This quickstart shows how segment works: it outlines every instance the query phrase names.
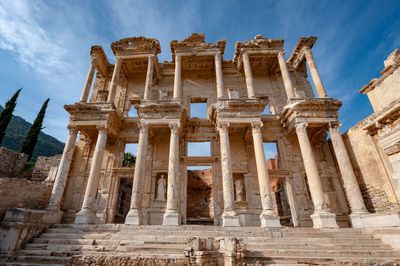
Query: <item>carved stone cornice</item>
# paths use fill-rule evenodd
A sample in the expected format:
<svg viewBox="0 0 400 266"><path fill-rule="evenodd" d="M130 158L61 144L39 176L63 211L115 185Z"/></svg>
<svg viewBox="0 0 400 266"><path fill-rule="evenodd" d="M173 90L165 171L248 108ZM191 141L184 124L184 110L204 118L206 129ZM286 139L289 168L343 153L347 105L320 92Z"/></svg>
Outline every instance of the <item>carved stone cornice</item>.
<svg viewBox="0 0 400 266"><path fill-rule="evenodd" d="M219 99L217 103L211 105L208 111L208 116L212 121L216 121L218 117L219 118L261 118L262 113L267 105L268 103L268 97L263 98L249 99Z"/></svg>
<svg viewBox="0 0 400 266"><path fill-rule="evenodd" d="M339 117L338 111L343 103L339 100L330 98L299 98L295 99L289 99L286 105L283 109L281 118L281 122L286 128L293 127L293 123L295 123L301 120L306 120L310 123L319 124L325 124L332 121L337 121Z"/></svg>
<svg viewBox="0 0 400 266"><path fill-rule="evenodd" d="M95 65L97 69L101 76L106 77L107 77L108 73L108 68L112 66L111 65L109 62L103 49L101 46L92 46L91 49L90 54L92 59L95 63Z"/></svg>
<svg viewBox="0 0 400 266"><path fill-rule="evenodd" d="M240 61L240 57L243 55L242 50L246 49L257 50L257 49L262 50L270 50L268 49L277 50L281 50L283 49L284 39L271 39L263 38L260 34L256 36L255 36L253 40L247 40L243 42L236 42L235 47L235 52L233 60L236 63Z"/></svg>
<svg viewBox="0 0 400 266"><path fill-rule="evenodd" d="M293 51L288 61L288 65L294 68L297 68L304 59L304 58L307 48L310 49L312 48L318 37L312 36L309 37L304 37L299 39L294 50Z"/></svg>
<svg viewBox="0 0 400 266"><path fill-rule="evenodd" d="M226 43L226 39L219 40L216 44L210 43L205 42L205 34L194 33L189 37L180 42L176 40L171 41L170 44L171 51L172 55L172 59L175 60L175 55L178 50L181 51L191 51L195 53L196 51L219 50L221 54L224 54Z"/></svg>
<svg viewBox="0 0 400 266"><path fill-rule="evenodd" d="M145 53L159 54L161 51L160 44L158 40L151 38L147 38L142 36L140 37L134 37L126 38L116 41L111 44L111 48L115 56L116 55L129 55Z"/></svg>

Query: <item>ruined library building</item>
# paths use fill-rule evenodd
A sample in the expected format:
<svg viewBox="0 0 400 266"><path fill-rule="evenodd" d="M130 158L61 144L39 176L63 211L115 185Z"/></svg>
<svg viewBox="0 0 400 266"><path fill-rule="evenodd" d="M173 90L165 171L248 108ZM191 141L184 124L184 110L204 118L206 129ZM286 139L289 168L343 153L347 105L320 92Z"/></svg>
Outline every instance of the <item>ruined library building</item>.
<svg viewBox="0 0 400 266"><path fill-rule="evenodd" d="M400 220L400 52L396 49L385 61L381 75L359 90L368 97L375 112L345 132L340 132L341 120L338 114L343 102L329 96L331 88L325 88L317 67L328 62L315 62L312 50L317 37L300 38L291 53L284 51L284 39L268 39L258 34L254 39L236 43L233 58L224 58L226 39L208 44L204 35L195 33L182 41L170 41L171 60L162 62L157 58L161 51L159 40L143 37L124 38L111 44L116 64L111 64L101 46L92 46L90 51L91 63L80 99L75 103L63 106L71 117L67 126L69 134L58 166L52 172L54 183L45 208L41 210L8 209L2 223L3 235L25 253L31 238L40 240L48 233L61 238L64 231L97 235L107 233L109 238L122 240L125 234L137 237L133 231L142 231L150 237L154 230L165 231L172 235L186 234L179 263L197 263L201 265L214 265L222 261L227 265L240 265L254 258L273 258L275 253L252 252L251 247L258 249L249 236L270 238L279 233L282 239L287 234L295 234L318 235L324 239L340 238L378 240L358 248L368 255L354 255L350 248L342 247L344 254L330 255L354 260L400 258ZM130 167L123 164L128 147L135 147L136 162ZM43 227L26 230L29 219L39 219ZM123 252L121 241L113 249L104 243L104 251ZM209 155L195 155L199 146L208 148ZM24 230L25 243L12 240ZM270 146L277 152L271 158L265 157ZM47 246L47 257L57 257L56 253ZM27 252L24 257L40 257L44 254ZM167 241L167 233L158 235L158 241ZM360 242L346 243L357 248ZM155 258L162 248L147 258ZM312 255L301 251L298 257ZM125 263L114 259L114 265ZM164 251L171 257L175 252ZM63 254L69 259L74 254Z"/></svg>

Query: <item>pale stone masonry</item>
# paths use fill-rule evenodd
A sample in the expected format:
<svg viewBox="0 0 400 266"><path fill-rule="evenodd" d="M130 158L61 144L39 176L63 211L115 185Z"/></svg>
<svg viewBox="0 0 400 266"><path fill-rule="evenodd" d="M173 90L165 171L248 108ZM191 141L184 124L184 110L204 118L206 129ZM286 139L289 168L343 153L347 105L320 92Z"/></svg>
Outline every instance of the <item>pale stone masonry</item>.
<svg viewBox="0 0 400 266"><path fill-rule="evenodd" d="M268 39L258 35L252 40L236 43L233 60L225 60L224 55L226 40L207 43L203 34L195 34L182 41L170 41L172 60L160 63L157 56L161 51L158 40L142 37L125 38L111 44L116 63L112 66L100 45L91 48L91 63L80 101L65 107L71 117L69 124L70 134L61 160L48 210L64 211L63 221L79 224L113 223L119 206L119 187L121 178L133 178L130 210L125 218L125 224L180 226L197 217L188 216L187 191L189 166L210 166L212 186L210 198L198 205L207 206L212 203L212 224L226 227L257 226L272 228L281 227L281 219L275 209L277 197L271 195L270 180L282 179L283 189L278 196L288 202L278 204L288 206L286 218L291 226L322 228L353 227L369 227L370 210L366 202L353 152L348 155L347 139L342 139L339 129L340 124L338 111L343 103L328 96L311 51L317 37L301 38L286 62L282 39ZM264 143L276 143L279 161L276 169L267 169ZM137 143L135 168L123 168L122 163L126 144ZM207 142L212 153L208 156L188 156L188 147L190 142ZM384 164L392 163L393 178L384 181L396 190L397 164L394 148L387 148L389 159ZM190 117L194 103L202 103L207 105L207 118ZM307 74L307 66L317 92L315 96ZM391 206L398 208L397 192L387 197L397 202ZM395 53L388 65L397 64L398 57ZM137 117L129 115L132 107L137 110ZM190 199L202 200L200 196ZM329 131L331 140L326 139ZM270 114L263 114L266 108Z"/></svg>

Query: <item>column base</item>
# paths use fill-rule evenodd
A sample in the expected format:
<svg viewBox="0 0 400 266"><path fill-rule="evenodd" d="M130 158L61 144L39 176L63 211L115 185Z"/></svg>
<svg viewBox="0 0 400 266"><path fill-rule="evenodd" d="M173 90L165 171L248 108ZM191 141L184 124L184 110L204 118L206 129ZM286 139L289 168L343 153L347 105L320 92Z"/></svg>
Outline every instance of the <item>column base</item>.
<svg viewBox="0 0 400 266"><path fill-rule="evenodd" d="M315 211L310 217L312 218L313 224L313 228L319 229L324 228L339 228L336 222L336 218L335 220L336 215L328 211Z"/></svg>
<svg viewBox="0 0 400 266"><path fill-rule="evenodd" d="M134 209L130 209L127 215L125 220L125 224L136 225L141 225L143 222L142 215L140 211L141 210Z"/></svg>
<svg viewBox="0 0 400 266"><path fill-rule="evenodd" d="M263 213L260 214L261 226L262 227L273 228L282 227L280 222L280 218L274 214L261 212Z"/></svg>
<svg viewBox="0 0 400 266"><path fill-rule="evenodd" d="M167 210L164 215L163 224L163 226L178 226L180 225L179 220L179 215L177 211L173 210Z"/></svg>
<svg viewBox="0 0 400 266"><path fill-rule="evenodd" d="M239 216L233 211L229 211L231 212L224 212L222 215L222 222L223 222L222 226L225 227L238 227L242 226L240 224Z"/></svg>
<svg viewBox="0 0 400 266"><path fill-rule="evenodd" d="M354 212L349 215L351 223L353 228L363 228L364 226L364 225L362 221L362 215L367 214L369 213L367 212Z"/></svg>
<svg viewBox="0 0 400 266"><path fill-rule="evenodd" d="M77 224L95 224L97 219L96 215L96 211L86 208L82 208L76 215L76 217L74 223Z"/></svg>

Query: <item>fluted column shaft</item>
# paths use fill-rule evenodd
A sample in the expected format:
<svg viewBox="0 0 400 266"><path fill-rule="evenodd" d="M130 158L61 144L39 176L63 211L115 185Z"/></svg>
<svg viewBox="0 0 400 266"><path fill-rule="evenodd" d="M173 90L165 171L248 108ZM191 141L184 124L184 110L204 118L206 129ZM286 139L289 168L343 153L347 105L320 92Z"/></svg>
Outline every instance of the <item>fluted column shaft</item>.
<svg viewBox="0 0 400 266"><path fill-rule="evenodd" d="M144 99L147 100L149 100L151 95L151 90L153 78L154 64L154 56L149 56L148 59L148 65L146 79L144 95Z"/></svg>
<svg viewBox="0 0 400 266"><path fill-rule="evenodd" d="M251 66L248 53L244 53L243 56L243 60L245 76L247 90L248 94L248 98L253 98L257 97L255 95L253 83L253 79L252 75Z"/></svg>
<svg viewBox="0 0 400 266"><path fill-rule="evenodd" d="M181 56L179 55L175 55L175 68L174 83L173 98L176 99L180 99L181 95Z"/></svg>
<svg viewBox="0 0 400 266"><path fill-rule="evenodd" d="M300 123L296 125L296 131L299 142L301 152L303 160L308 182L309 183L310 191L315 211L323 210L327 209L327 206L324 197L323 185L322 184L315 159L308 136L306 126L307 128L307 123Z"/></svg>
<svg viewBox="0 0 400 266"><path fill-rule="evenodd" d="M92 84L93 79L96 67L95 65L95 61L92 59L89 70L82 93L81 97L80 102L86 103L88 99L90 91Z"/></svg>
<svg viewBox="0 0 400 266"><path fill-rule="evenodd" d="M280 67L281 73L285 88L288 99L294 96L294 91L293 84L291 80L290 76L286 62L284 58L284 54L283 52L279 52L278 55L278 62Z"/></svg>
<svg viewBox="0 0 400 266"><path fill-rule="evenodd" d="M76 216L75 223L96 223L96 214L94 208L98 188L99 178L99 174L101 169L107 137L107 129L103 126L99 126L98 136L94 153L93 160L90 171L85 193L82 207L80 211Z"/></svg>
<svg viewBox="0 0 400 266"><path fill-rule="evenodd" d="M141 124L140 126L139 139L136 159L134 176L132 188L132 193L130 209L129 213L127 215L125 222L127 224L133 224L138 225L142 224L142 217L140 213L141 205L141 199L142 193L141 195L143 179L145 172L145 166L147 149L148 141L148 124Z"/></svg>
<svg viewBox="0 0 400 266"><path fill-rule="evenodd" d="M168 174L167 197L167 202L166 211L164 215L164 225L179 225L179 192L179 179L178 181L179 173L179 128L180 124L178 122L174 122L169 124L171 131L170 139L169 160Z"/></svg>
<svg viewBox="0 0 400 266"><path fill-rule="evenodd" d="M329 130L334 150L338 164L340 170L346 193L351 209L352 213L359 212L366 213L367 211L354 171L342 137L337 123L330 123Z"/></svg>
<svg viewBox="0 0 400 266"><path fill-rule="evenodd" d="M224 96L224 88L223 77L222 68L221 57L221 53L216 53L215 56L215 63L216 77L217 93L217 97L219 98L223 98Z"/></svg>
<svg viewBox="0 0 400 266"><path fill-rule="evenodd" d="M326 92L321 79L314 60L311 50L309 47L306 47L304 51L305 56L314 84L319 97L322 98L327 96Z"/></svg>
<svg viewBox="0 0 400 266"><path fill-rule="evenodd" d="M117 56L112 77L110 85L110 88L107 101L109 103L113 103L116 91L118 80L122 63L122 59L118 57Z"/></svg>
<svg viewBox="0 0 400 266"><path fill-rule="evenodd" d="M64 149L59 165L55 181L53 187L49 204L47 209L56 210L60 210L60 205L64 192L67 181L68 175L70 168L73 153L78 131L75 127L68 126L69 133Z"/></svg>

